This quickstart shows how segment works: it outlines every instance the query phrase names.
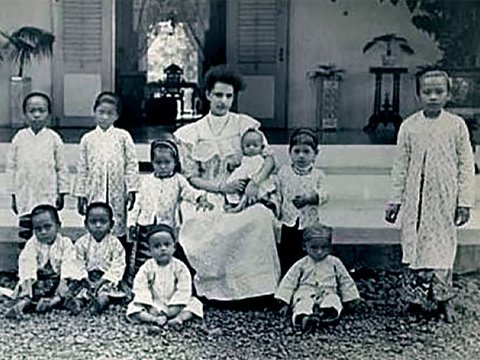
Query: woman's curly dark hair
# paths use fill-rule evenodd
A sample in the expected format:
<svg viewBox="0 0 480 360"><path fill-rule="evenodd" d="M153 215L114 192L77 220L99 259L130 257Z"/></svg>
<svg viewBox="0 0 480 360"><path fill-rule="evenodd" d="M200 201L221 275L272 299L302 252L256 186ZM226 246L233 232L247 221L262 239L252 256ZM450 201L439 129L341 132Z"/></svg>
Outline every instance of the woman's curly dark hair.
<svg viewBox="0 0 480 360"><path fill-rule="evenodd" d="M232 86L235 93L242 91L246 88L246 84L240 74L231 68L227 65L219 65L211 68L206 72L203 86L205 91L211 91L217 82L225 83Z"/></svg>

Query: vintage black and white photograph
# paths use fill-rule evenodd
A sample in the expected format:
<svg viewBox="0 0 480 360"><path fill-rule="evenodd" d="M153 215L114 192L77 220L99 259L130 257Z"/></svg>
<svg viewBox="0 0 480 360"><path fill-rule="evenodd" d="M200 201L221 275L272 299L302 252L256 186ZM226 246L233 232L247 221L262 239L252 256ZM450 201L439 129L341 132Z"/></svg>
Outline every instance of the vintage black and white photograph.
<svg viewBox="0 0 480 360"><path fill-rule="evenodd" d="M220 359L431 360L480 359L480 213L475 206L480 197L478 146L480 135L480 0L0 0L0 358L5 359L116 359L199 360Z"/></svg>

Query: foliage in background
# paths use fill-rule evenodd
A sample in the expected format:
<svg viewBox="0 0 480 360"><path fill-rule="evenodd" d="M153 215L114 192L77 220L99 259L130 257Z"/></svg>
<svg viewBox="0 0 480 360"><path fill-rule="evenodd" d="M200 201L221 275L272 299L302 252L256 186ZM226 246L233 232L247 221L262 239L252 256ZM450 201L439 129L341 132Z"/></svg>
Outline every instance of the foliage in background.
<svg viewBox="0 0 480 360"><path fill-rule="evenodd" d="M439 48L443 53L438 65L446 67L480 67L480 1L474 0L389 0L390 3L395 6L404 1L406 5L412 14L412 23L420 30L424 31L436 41ZM381 4L387 0L379 0Z"/></svg>
<svg viewBox="0 0 480 360"><path fill-rule="evenodd" d="M1 35L9 41L2 47L3 52L5 52L5 57L10 59L18 68L17 76L22 77L24 72L25 66L30 64L33 58L51 57L53 52L53 44L55 37L51 32L35 27L25 26L15 31L10 35L0 29Z"/></svg>

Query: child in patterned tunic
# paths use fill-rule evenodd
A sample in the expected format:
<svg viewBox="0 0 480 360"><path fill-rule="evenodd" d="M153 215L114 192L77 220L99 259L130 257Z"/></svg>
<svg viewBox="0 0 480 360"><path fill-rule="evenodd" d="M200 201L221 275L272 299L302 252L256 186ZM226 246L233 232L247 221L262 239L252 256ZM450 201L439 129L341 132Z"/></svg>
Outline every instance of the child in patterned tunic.
<svg viewBox="0 0 480 360"><path fill-rule="evenodd" d="M313 328L318 325L332 323L339 318L343 308L343 303L356 304L360 298L356 285L340 259L330 255L332 244L332 229L319 223L305 228L303 235L303 246L308 255L298 261L290 268L277 289L275 296L283 305L281 313L285 315L291 309L293 313L293 324L301 327L305 331Z"/></svg>
<svg viewBox="0 0 480 360"><path fill-rule="evenodd" d="M147 239L152 257L141 266L135 277L133 285L134 299L127 307L127 318L132 321L149 323L160 326L168 325L180 325L194 317L203 318L203 305L198 299L192 296L192 278L186 265L172 256L175 250L175 230L167 225L158 225L147 234Z"/></svg>
<svg viewBox="0 0 480 360"><path fill-rule="evenodd" d="M280 214L280 222L282 223L281 240L278 248L282 277L294 263L305 255L302 245L302 234L305 227L319 221L319 207L328 202L328 194L325 188L325 176L323 172L314 166L316 157L318 153L318 138L312 130L305 128L297 128L290 137L289 152L291 164L282 166L277 175L279 188L282 198L282 202Z"/></svg>
<svg viewBox="0 0 480 360"><path fill-rule="evenodd" d="M233 157L231 162L228 165L231 173L226 182L238 180L243 180L246 188L248 182L252 180L258 182L255 178L263 166L265 158L264 157L265 141L264 135L258 130L254 128L249 128L243 134L241 138L242 158ZM270 208L276 213L276 208L274 204L270 199L276 189L275 185L272 178L268 178L259 185L258 201ZM231 194L225 194L225 211L234 213L242 210L247 206L246 199L243 193L235 193Z"/></svg>
<svg viewBox="0 0 480 360"><path fill-rule="evenodd" d="M424 109L408 117L400 127L397 144L397 153L392 172L392 195L385 214L386 221L394 224L401 207L402 211L402 262L408 266L405 284L406 296L412 315L421 316L434 305L437 315L442 316L448 322L455 321L455 314L450 300L453 296L452 287L452 273L457 247L456 226L463 226L470 219L470 209L475 204L474 183L474 158L470 144L467 126L462 118L443 109L450 96L451 80L444 71L429 69L417 78L417 93Z"/></svg>
<svg viewBox="0 0 480 360"><path fill-rule="evenodd" d="M39 205L32 210L31 216L34 236L28 240L19 257L18 273L19 281L14 293L16 300L13 306L7 311L6 316L10 318L16 318L26 311L31 310L41 313L62 305L75 314L80 311L74 302L69 301L78 290L83 276L82 267L77 259L74 246L70 239L59 234L60 221L57 210L53 205Z"/></svg>
<svg viewBox="0 0 480 360"><path fill-rule="evenodd" d="M125 251L120 241L110 233L113 226L113 213L111 208L108 204L100 202L95 202L90 204L87 208L85 223L88 233L76 241L75 246L77 252L77 256L84 266L84 277L88 279L84 288L76 298L83 302L91 305L92 313L99 314L105 310L113 298L117 298L122 294L117 290L126 268Z"/></svg>
<svg viewBox="0 0 480 360"><path fill-rule="evenodd" d="M6 164L6 172L9 178L11 188L12 200L11 208L14 213L19 216L20 228L19 236L27 241L32 235L30 213L35 206L42 204L50 204L61 210L64 206L64 197L69 191L69 176L64 157L63 142L60 136L54 131L46 127L52 111L51 99L48 95L40 92L32 92L26 96L23 102L23 109L28 127L20 130L13 138Z"/></svg>
<svg viewBox="0 0 480 360"><path fill-rule="evenodd" d="M130 246L127 242L126 226L127 218L127 209L131 210L134 205L138 179L138 164L135 147L131 136L127 131L115 127L114 123L121 114L121 105L119 97L110 92L102 92L97 96L93 108L97 127L83 136L80 142L80 159L78 167L78 174L75 188L78 204L78 210L81 215L85 215L88 204L94 202L106 202L112 207L114 223L112 230L112 234L120 239L126 251L127 261L130 256Z"/></svg>
<svg viewBox="0 0 480 360"><path fill-rule="evenodd" d="M153 167L153 173L143 177L138 195L138 199L133 209L129 214L128 220L131 238L135 240L134 250L130 267L132 274L136 273L142 264L150 258L149 247L145 235L151 227L160 224L166 224L178 232L180 217L179 208L181 201L187 201L197 206L197 208L212 209L213 205L209 203L204 192L197 190L191 186L184 176L180 174L180 163L177 145L171 136L164 134L161 139L152 142L150 154ZM188 263L181 246L177 244L175 256Z"/></svg>

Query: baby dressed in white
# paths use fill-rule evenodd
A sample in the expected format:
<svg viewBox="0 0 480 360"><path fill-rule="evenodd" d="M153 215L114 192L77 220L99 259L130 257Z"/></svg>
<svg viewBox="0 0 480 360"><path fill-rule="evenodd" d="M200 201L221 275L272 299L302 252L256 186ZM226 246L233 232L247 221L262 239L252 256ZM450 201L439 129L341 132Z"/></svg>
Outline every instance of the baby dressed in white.
<svg viewBox="0 0 480 360"><path fill-rule="evenodd" d="M236 165L234 160L230 165L231 169L237 166L228 178L226 182L231 182L235 180L245 180L245 187L249 181L255 181L255 175L258 174L264 163L264 149L265 147L263 134L257 129L250 128L245 131L241 138L242 158ZM245 197L243 193L225 194L226 201L224 209L228 212L238 212L242 210L247 206ZM259 193L258 195L259 201L263 203L268 202L268 196L275 191L275 185L272 179L269 178L259 184Z"/></svg>
<svg viewBox="0 0 480 360"><path fill-rule="evenodd" d="M167 324L174 325L180 325L194 317L203 318L203 304L196 298L192 296L192 281L190 273L185 264L172 256L175 249L175 240L174 229L166 225L159 225L147 235L152 258L146 261L140 268L134 279L133 286L134 299L127 307L127 318L134 321L149 323L160 326Z"/></svg>
<svg viewBox="0 0 480 360"><path fill-rule="evenodd" d="M343 309L343 303L349 303L360 299L356 285L343 264L337 257L330 255L331 249L332 229L320 224L316 224L305 228L303 239L303 245L308 255L296 262L281 281L275 296L283 305L281 312L285 315L290 308L293 313L292 319L294 324L300 326L305 331L315 327L320 324L330 323L338 319Z"/></svg>

